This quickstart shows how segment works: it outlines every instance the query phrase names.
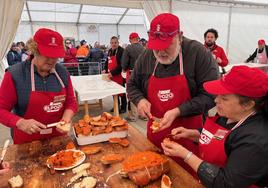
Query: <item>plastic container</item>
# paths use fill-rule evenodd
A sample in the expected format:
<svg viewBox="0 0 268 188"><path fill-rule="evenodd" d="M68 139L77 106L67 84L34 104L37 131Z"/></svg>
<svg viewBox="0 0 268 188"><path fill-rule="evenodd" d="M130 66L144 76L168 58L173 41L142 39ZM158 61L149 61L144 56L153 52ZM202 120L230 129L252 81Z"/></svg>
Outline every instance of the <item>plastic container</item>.
<svg viewBox="0 0 268 188"><path fill-rule="evenodd" d="M77 141L78 145L85 145L97 143L108 141L111 138L117 137L118 138L123 138L127 137L128 133L128 130L120 131L114 131L110 133L101 134L93 136L81 136L77 137L74 127L72 129L75 137Z"/></svg>

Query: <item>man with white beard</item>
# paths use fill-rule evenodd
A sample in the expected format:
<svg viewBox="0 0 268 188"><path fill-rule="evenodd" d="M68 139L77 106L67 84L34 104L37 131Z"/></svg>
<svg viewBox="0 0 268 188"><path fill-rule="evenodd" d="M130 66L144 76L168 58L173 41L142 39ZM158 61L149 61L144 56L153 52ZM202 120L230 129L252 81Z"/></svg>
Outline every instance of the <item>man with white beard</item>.
<svg viewBox="0 0 268 188"><path fill-rule="evenodd" d="M171 135L171 130L177 127L182 126L189 128L201 128L203 121L201 116L214 106L213 96L204 91L203 86L204 82L217 79L219 75L218 67L210 52L206 50L202 44L196 41L183 37L183 33L180 29L180 23L178 17L169 13L164 13L155 17L151 22L149 34L148 49L141 54L135 63L135 67L127 86L127 92L132 102L137 106L139 114L149 118L147 126L147 138L160 149L162 140ZM197 154L199 146L190 141L181 139L177 141L192 152ZM158 129L152 130L152 123L157 118L161 119ZM180 159L174 158L178 163L191 172L194 172Z"/></svg>

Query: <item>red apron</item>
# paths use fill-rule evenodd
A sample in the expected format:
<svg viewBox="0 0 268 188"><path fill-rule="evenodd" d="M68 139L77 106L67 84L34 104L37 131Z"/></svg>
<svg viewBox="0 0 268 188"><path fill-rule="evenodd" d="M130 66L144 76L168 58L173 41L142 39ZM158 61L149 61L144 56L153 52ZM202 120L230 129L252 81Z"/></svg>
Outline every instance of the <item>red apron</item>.
<svg viewBox="0 0 268 188"><path fill-rule="evenodd" d="M109 72L110 72L116 68L117 66L117 58L116 60L117 49L114 56L109 56L108 59L108 68ZM121 85L123 85L123 76L122 78L121 74L117 74L119 75L113 75L111 79L117 83Z"/></svg>
<svg viewBox="0 0 268 188"><path fill-rule="evenodd" d="M30 94L29 101L26 112L23 118L28 119L34 119L46 125L52 123L60 121L63 115L64 111L64 107L66 96L66 90L64 85L61 79L57 73L53 68L51 72L54 72L62 87L62 90L59 92L57 92L35 91L34 69L34 65L31 63L31 81L32 89ZM42 130L40 133L28 134L22 131L15 127L14 130L14 144L21 144L32 141L37 140L46 139L62 135L62 134L57 131L55 127L54 128L46 129Z"/></svg>
<svg viewBox="0 0 268 188"><path fill-rule="evenodd" d="M214 164L218 166L223 167L225 166L228 158L227 157L225 150L225 142L228 136L231 132L233 130L240 126L248 117L254 114L256 112L252 113L248 116L240 121L230 130L227 129L217 124L216 121L218 117L208 117L205 124L199 139L199 152L200 152L199 156L205 161ZM249 187L252 188L257 188L257 186L253 185Z"/></svg>
<svg viewBox="0 0 268 188"><path fill-rule="evenodd" d="M132 70L129 70L129 68L126 72L126 83L128 83L128 81L130 78Z"/></svg>
<svg viewBox="0 0 268 188"><path fill-rule="evenodd" d="M182 54L181 51L179 55L180 59L180 74L174 76L163 78L158 78L154 76L156 68L159 63L156 63L153 74L149 79L148 88L148 99L151 104L151 112L153 116L158 118L162 118L167 111L177 107L181 104L187 101L191 100L190 92L188 86L185 76L183 72L183 65ZM161 142L170 134L172 129L182 126L191 129L196 129L202 127L202 115L196 115L198 116L186 117L182 117L176 118L170 127L161 131L157 133L152 133L151 126L153 121L149 120L147 124L147 136L149 140L159 148L161 148ZM198 155L198 145L187 139L174 140L194 153ZM174 160L183 167L189 172L197 177L195 172L193 171L191 167L184 163L182 159L175 157Z"/></svg>

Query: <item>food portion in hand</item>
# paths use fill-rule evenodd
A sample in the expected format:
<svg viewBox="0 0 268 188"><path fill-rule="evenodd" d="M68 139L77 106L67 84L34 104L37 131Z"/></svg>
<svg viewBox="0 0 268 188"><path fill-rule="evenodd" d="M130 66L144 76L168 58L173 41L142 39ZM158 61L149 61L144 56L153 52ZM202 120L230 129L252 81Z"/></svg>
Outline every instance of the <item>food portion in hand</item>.
<svg viewBox="0 0 268 188"><path fill-rule="evenodd" d="M78 173L82 171L87 170L89 167L90 169L91 164L89 163L85 163L83 164L82 164L79 166L73 169L72 170L73 173Z"/></svg>
<svg viewBox="0 0 268 188"><path fill-rule="evenodd" d="M129 141L127 139L117 138L111 138L110 137L109 142L113 144L118 144L124 147L128 147L129 145Z"/></svg>
<svg viewBox="0 0 268 188"><path fill-rule="evenodd" d="M168 160L159 154L156 153L151 151L142 151L144 152L139 152L135 153L126 159L122 164L122 166L121 175L129 177L133 182L140 186L144 186L148 184L151 181L153 181L157 179L169 171L169 165Z"/></svg>
<svg viewBox="0 0 268 188"><path fill-rule="evenodd" d="M72 141L70 142L66 145L66 149L76 149L76 148L73 142Z"/></svg>
<svg viewBox="0 0 268 188"><path fill-rule="evenodd" d="M161 188L171 188L171 185L172 183L170 179L167 175L164 174L162 177L161 182Z"/></svg>
<svg viewBox="0 0 268 188"><path fill-rule="evenodd" d="M48 165L53 167L54 168L64 168L73 166L78 161L84 157L84 155L81 151L69 150L62 150L51 156L47 159L47 163Z"/></svg>
<svg viewBox="0 0 268 188"><path fill-rule="evenodd" d="M113 116L107 112L105 112L101 115L94 117L92 117L88 115L85 115L83 119L80 119L77 124L75 122L74 127L77 137L86 136L92 136L100 134L110 133L114 131L121 131L128 130L128 125L127 121L117 116Z"/></svg>
<svg viewBox="0 0 268 188"><path fill-rule="evenodd" d="M65 132L69 132L71 128L71 123L68 123L64 121L62 121L58 123L56 127L62 131Z"/></svg>
<svg viewBox="0 0 268 188"><path fill-rule="evenodd" d="M150 127L152 130L154 132L158 131L160 128L160 121L162 121L155 118L152 123L151 127Z"/></svg>
<svg viewBox="0 0 268 188"><path fill-rule="evenodd" d="M83 147L82 147L81 151L82 151L86 154L95 154L101 151L101 147L95 146L85 146Z"/></svg>
<svg viewBox="0 0 268 188"><path fill-rule="evenodd" d="M101 158L101 162L106 165L109 164L113 164L118 162L122 162L120 161L124 160L124 156L120 154L110 154L106 155L102 157Z"/></svg>
<svg viewBox="0 0 268 188"><path fill-rule="evenodd" d="M21 176L20 175L16 175L18 176L13 177L8 180L9 185L10 183L11 188L19 188L23 187L23 180Z"/></svg>

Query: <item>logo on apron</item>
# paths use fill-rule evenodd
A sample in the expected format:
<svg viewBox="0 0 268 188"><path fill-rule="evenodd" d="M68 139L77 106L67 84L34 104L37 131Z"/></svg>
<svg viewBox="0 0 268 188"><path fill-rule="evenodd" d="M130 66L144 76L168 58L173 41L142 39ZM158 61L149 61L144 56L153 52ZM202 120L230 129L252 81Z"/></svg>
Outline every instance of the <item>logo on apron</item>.
<svg viewBox="0 0 268 188"><path fill-rule="evenodd" d="M214 135L210 132L203 128L202 132L200 136L199 141L201 144L209 144Z"/></svg>
<svg viewBox="0 0 268 188"><path fill-rule="evenodd" d="M59 96L54 96L53 102L55 103L60 102L64 102L66 100L66 96L64 95L57 95Z"/></svg>
<svg viewBox="0 0 268 188"><path fill-rule="evenodd" d="M62 102L57 102L53 103L55 102L50 102L50 104L49 105L45 105L43 109L45 110L43 111L50 112L58 112L63 106Z"/></svg>
<svg viewBox="0 0 268 188"><path fill-rule="evenodd" d="M169 90L159 90L158 93L158 99L159 97L160 101L165 102L173 98L174 96L174 94Z"/></svg>

